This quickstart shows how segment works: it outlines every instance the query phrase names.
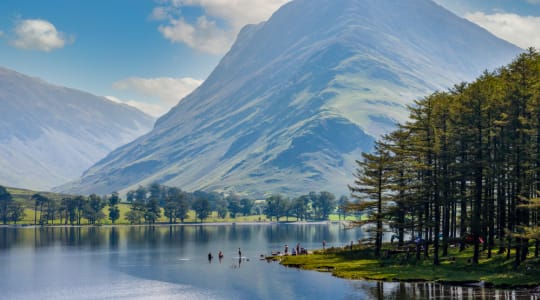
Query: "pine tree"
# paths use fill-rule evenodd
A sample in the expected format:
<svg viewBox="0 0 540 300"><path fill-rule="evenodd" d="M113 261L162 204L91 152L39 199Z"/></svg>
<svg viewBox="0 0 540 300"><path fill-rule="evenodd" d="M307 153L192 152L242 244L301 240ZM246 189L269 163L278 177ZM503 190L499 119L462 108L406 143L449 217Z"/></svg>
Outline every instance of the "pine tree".
<svg viewBox="0 0 540 300"><path fill-rule="evenodd" d="M390 176L390 156L388 152L382 149L382 145L376 144L374 154L362 153L363 161L357 161L358 167L355 177L354 185L349 186L352 196L360 201L350 205L348 209L358 212L367 212L368 219L355 223L360 226L368 224L375 224L375 256L379 257L381 253L383 232L383 222L388 210L388 193L391 187Z"/></svg>

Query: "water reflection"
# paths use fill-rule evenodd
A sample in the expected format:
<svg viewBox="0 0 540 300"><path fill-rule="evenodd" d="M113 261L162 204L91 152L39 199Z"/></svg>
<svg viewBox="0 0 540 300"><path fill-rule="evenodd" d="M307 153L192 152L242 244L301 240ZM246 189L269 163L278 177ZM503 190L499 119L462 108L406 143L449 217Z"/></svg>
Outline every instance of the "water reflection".
<svg viewBox="0 0 540 300"><path fill-rule="evenodd" d="M340 280L327 274L287 268L259 259L261 254L269 254L273 251L283 251L284 244L312 249L322 247L322 241L326 241L327 247L342 246L362 238L364 234L361 230L347 230L340 224L249 225L245 224L236 225L125 226L18 228L0 227L0 279L1 298L14 299L71 299L74 294L81 295L82 299L94 299L104 296L97 291L108 290L115 298L136 299L146 299L149 291L158 291L163 298L178 299L334 299L538 299L521 290L498 290L448 286L425 283L390 283ZM213 259L208 259L208 252L213 253Z"/></svg>
<svg viewBox="0 0 540 300"><path fill-rule="evenodd" d="M195 242L201 245L206 245L221 241L227 241L228 243L249 244L264 237L264 240L270 243L278 243L282 246L283 242L289 241L295 245L294 241L299 241L313 248L320 248L323 240L327 241L330 246L341 246L347 244L349 240L362 238L363 233L356 231L348 231L338 225L331 226L325 225L235 225L227 226L223 225L209 226L189 225L191 226L127 226L109 227L105 226L89 227L46 227L22 228L4 227L0 228L0 250L16 247L30 247L37 248L57 246L88 248L97 248L106 247L117 248L126 242L129 247L141 246L150 248L171 245L180 246L186 242Z"/></svg>
<svg viewBox="0 0 540 300"><path fill-rule="evenodd" d="M369 298L380 300L384 299L401 300L430 299L468 299L473 300L480 299L484 300L493 299L534 300L540 299L538 295L531 294L528 289L507 290L476 287L453 286L426 282L417 283L397 282L371 282L360 281L353 283L356 289L364 291L368 291Z"/></svg>

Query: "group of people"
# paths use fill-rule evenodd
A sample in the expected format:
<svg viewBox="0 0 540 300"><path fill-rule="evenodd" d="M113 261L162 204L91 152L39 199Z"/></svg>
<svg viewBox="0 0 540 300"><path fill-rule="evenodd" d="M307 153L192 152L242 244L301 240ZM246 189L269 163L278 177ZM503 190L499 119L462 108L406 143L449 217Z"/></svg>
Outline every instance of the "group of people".
<svg viewBox="0 0 540 300"><path fill-rule="evenodd" d="M222 251L220 250L218 254L218 256L219 260L221 264L221 262L224 257L224 255ZM208 255L208 261L211 262L213 258L213 256L212 252L209 252ZM242 255L241 248L238 248L238 255L240 261L242 259Z"/></svg>
<svg viewBox="0 0 540 300"><path fill-rule="evenodd" d="M218 258L221 263L222 258L223 260L224 255L222 251L220 250L218 254ZM211 252L209 252L208 255L208 261L211 262L213 258L213 256Z"/></svg>
<svg viewBox="0 0 540 300"><path fill-rule="evenodd" d="M291 255L295 256L296 255L307 254L307 249L300 247L300 243L297 243L296 247L292 249ZM289 255L289 248L287 244L284 247L284 255Z"/></svg>

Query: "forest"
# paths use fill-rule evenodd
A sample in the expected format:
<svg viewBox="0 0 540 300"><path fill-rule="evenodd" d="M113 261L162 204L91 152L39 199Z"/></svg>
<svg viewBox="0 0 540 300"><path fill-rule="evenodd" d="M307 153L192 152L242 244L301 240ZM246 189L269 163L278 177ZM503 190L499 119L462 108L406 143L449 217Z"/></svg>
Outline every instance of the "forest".
<svg viewBox="0 0 540 300"><path fill-rule="evenodd" d="M409 120L378 140L371 153L363 153L354 177L354 183L349 186L353 197L360 201L348 206L349 211L368 211L370 217L355 224L361 226L370 223L376 255L380 257L383 234L390 231L400 245L415 243L417 259L431 257L435 265L440 264L440 258L448 255L449 247L459 247L461 251L467 246L474 247L471 263L478 264L482 252L490 259L494 252L506 255L517 266L531 255L538 257L540 245L539 217L540 163L540 53L531 47L508 65L491 72L486 71L473 82L457 84L447 91L437 92L418 100L409 108L410 116Z"/></svg>

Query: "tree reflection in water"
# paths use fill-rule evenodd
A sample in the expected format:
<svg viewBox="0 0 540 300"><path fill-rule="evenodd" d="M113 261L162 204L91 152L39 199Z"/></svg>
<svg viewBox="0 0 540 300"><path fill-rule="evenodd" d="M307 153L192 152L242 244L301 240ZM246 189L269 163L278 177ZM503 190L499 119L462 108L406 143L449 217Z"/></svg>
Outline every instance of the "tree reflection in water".
<svg viewBox="0 0 540 300"><path fill-rule="evenodd" d="M480 299L484 300L493 299L504 300L502 299L523 300L536 300L540 299L538 295L531 294L527 289L508 290L477 287L457 286L440 284L429 282L420 282L416 283L410 282L376 282L356 281L354 284L355 288L360 290L369 291L369 295L370 299L385 300L405 300L428 299L468 299L473 300Z"/></svg>

